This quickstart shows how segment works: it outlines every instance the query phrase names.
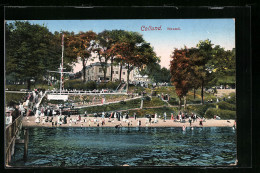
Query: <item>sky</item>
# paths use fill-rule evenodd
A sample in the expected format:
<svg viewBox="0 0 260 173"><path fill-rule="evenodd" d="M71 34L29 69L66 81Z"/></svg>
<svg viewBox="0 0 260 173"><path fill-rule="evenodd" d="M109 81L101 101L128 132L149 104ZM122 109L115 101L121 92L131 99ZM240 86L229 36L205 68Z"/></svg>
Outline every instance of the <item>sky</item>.
<svg viewBox="0 0 260 173"><path fill-rule="evenodd" d="M219 45L227 50L235 49L235 20L230 18L231 19L156 19L152 19L112 20L28 20L30 23L43 25L47 27L51 32L59 31L74 31L74 33L78 33L80 31L87 31L91 30L97 33L101 32L106 29L107 30L111 30L118 29L138 32L143 35L144 40L150 43L158 57L161 57L160 65L169 69L170 62L171 58L170 57L174 49L177 48L179 49L184 47L185 44L189 48L196 46L200 40L204 40L208 39L212 41L210 42L215 45ZM145 27L161 27L161 30L143 31ZM75 68L74 73L82 69L81 64L77 64ZM181 30L169 30L166 28L178 28Z"/></svg>

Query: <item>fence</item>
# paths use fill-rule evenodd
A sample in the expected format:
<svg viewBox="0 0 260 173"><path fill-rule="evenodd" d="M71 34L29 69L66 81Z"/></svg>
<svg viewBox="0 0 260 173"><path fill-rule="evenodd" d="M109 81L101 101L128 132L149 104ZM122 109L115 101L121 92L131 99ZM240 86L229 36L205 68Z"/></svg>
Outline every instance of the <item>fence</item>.
<svg viewBox="0 0 260 173"><path fill-rule="evenodd" d="M5 162L7 166L11 160L11 158L14 153L14 149L15 143L20 131L21 131L22 125L22 118L24 118L20 115L19 117L15 119L13 123L8 125L5 130L5 157L6 159Z"/></svg>

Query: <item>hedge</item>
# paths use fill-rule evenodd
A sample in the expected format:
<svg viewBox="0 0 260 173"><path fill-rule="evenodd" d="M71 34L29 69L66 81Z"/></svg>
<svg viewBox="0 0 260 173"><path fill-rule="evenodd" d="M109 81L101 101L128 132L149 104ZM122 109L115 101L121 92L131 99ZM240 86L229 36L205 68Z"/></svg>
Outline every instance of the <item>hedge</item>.
<svg viewBox="0 0 260 173"><path fill-rule="evenodd" d="M187 106L187 109L189 113L195 113L201 116L203 116L209 107L210 108L216 107L215 104L205 104L203 105L191 105Z"/></svg>
<svg viewBox="0 0 260 173"><path fill-rule="evenodd" d="M235 111L236 109L236 105L234 104L229 103L225 101L222 101L218 103L217 104L220 109L227 110Z"/></svg>
<svg viewBox="0 0 260 173"><path fill-rule="evenodd" d="M214 115L216 115L220 117L222 119L235 119L236 117L236 111L226 110L219 109L215 108L210 108L206 111L205 116L207 118L214 118Z"/></svg>

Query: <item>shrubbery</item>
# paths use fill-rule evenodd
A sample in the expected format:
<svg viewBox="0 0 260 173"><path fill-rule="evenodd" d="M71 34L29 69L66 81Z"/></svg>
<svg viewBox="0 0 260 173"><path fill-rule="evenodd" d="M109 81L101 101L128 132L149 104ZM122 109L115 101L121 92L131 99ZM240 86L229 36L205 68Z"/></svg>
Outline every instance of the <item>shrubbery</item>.
<svg viewBox="0 0 260 173"><path fill-rule="evenodd" d="M6 93L6 98L5 103L9 106L13 105L15 102L15 104L19 104L19 102L22 102L26 95L25 93Z"/></svg>
<svg viewBox="0 0 260 173"><path fill-rule="evenodd" d="M74 90L72 89L83 90L92 90L97 89L101 90L102 89L109 89L114 90L118 87L119 83L120 82L113 82L109 81L108 83L100 83L98 84L94 81L89 81L84 84L81 80L68 80L67 82L66 80L64 87L67 89Z"/></svg>
<svg viewBox="0 0 260 173"><path fill-rule="evenodd" d="M115 111L130 109L134 108L138 108L140 107L140 103L141 103L140 99L136 99L134 100L126 101L125 103L125 101L117 103L113 103L108 105L104 105L100 106L90 107L79 109L79 113L83 114L86 110L89 113L100 113L104 111L104 112Z"/></svg>
<svg viewBox="0 0 260 173"><path fill-rule="evenodd" d="M214 118L214 115L216 115L220 117L222 119L235 119L236 117L236 111L226 110L219 109L215 108L208 108L205 114L206 119L207 118Z"/></svg>
<svg viewBox="0 0 260 173"><path fill-rule="evenodd" d="M236 104L236 93L231 93L229 94L230 98L225 100L227 101L226 102L233 104Z"/></svg>
<svg viewBox="0 0 260 173"><path fill-rule="evenodd" d="M197 114L201 116L203 116L207 110L208 108L212 108L216 106L213 104L205 104L203 105L191 105L187 106L187 108L188 112L192 113L192 112Z"/></svg>
<svg viewBox="0 0 260 173"><path fill-rule="evenodd" d="M234 104L229 103L225 101L222 101L216 104L219 106L220 110L221 109L235 111L236 109L236 105Z"/></svg>
<svg viewBox="0 0 260 173"><path fill-rule="evenodd" d="M19 91L21 89L27 89L27 86L25 85L6 85L5 88L9 90L7 91Z"/></svg>
<svg viewBox="0 0 260 173"><path fill-rule="evenodd" d="M151 98L147 96L146 98L145 96L144 105L142 106L147 107L161 106L168 105L166 103L159 98L157 97L152 97L152 100Z"/></svg>

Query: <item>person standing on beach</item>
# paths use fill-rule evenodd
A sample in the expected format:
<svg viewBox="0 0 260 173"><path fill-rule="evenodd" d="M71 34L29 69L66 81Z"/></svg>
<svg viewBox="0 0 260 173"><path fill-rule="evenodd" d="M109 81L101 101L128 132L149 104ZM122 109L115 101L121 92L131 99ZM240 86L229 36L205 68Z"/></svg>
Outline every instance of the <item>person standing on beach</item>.
<svg viewBox="0 0 260 173"><path fill-rule="evenodd" d="M173 113L171 113L171 120L175 119L173 117Z"/></svg>
<svg viewBox="0 0 260 173"><path fill-rule="evenodd" d="M154 119L154 123L157 123L158 119L157 121L157 113L155 113Z"/></svg>
<svg viewBox="0 0 260 173"><path fill-rule="evenodd" d="M190 127L192 122L191 118L192 117L189 117L189 121L190 125Z"/></svg>
<svg viewBox="0 0 260 173"><path fill-rule="evenodd" d="M203 119L200 119L199 124L199 125L203 126Z"/></svg>
<svg viewBox="0 0 260 173"><path fill-rule="evenodd" d="M166 112L164 112L164 123L166 120L166 116L167 116Z"/></svg>

